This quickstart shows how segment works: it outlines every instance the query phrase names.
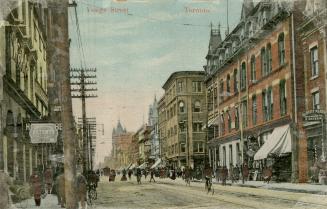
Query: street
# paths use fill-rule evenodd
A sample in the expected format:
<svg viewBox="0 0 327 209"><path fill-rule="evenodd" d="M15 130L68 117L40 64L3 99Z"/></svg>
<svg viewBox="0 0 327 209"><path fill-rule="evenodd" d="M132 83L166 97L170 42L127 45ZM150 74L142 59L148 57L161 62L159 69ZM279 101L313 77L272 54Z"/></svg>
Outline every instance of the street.
<svg viewBox="0 0 327 209"><path fill-rule="evenodd" d="M232 186L228 186L214 185L215 194L207 193L204 189L204 183L196 182L192 182L190 187L186 186L184 182L180 179L173 180L169 179L156 179L156 183L149 183L149 176L146 181L142 177L142 184L138 185L134 176L131 181L121 182L118 175L116 181L108 183L107 179L103 179L99 184L98 191L98 198L95 202L95 208L158 208L221 208L270 208L274 209L278 208L327 208L327 202L324 195L317 195L297 193L266 190L268 189L247 188Z"/></svg>

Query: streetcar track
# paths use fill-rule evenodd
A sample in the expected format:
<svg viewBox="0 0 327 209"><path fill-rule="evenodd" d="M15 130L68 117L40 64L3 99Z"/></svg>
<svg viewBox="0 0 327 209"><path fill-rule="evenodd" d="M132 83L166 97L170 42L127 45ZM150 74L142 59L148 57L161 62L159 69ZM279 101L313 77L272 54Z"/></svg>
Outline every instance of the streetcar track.
<svg viewBox="0 0 327 209"><path fill-rule="evenodd" d="M306 201L289 199L278 197L269 196L265 195L260 195L248 193L236 192L225 190L218 190L216 187L215 192L215 194L218 194L222 196L228 194L226 195L230 194L230 196L234 195L240 197L249 197L253 198L258 199L264 198L271 201L276 200L279 202L284 202L284 204L290 204L294 205L299 204L304 206L306 205L313 206L317 206L327 208L327 204L317 203L310 202ZM172 186L176 184L174 184L167 182L159 182L159 184L170 185ZM182 184L177 184L184 187L191 187ZM198 187L192 187L195 191L195 188L202 188L197 186ZM199 183L197 182L196 182L197 184Z"/></svg>

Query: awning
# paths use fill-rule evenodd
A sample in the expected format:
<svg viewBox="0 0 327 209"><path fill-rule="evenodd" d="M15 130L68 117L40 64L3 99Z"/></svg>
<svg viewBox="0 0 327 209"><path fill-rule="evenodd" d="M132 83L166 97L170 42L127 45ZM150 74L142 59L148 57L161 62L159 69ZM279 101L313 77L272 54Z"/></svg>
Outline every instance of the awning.
<svg viewBox="0 0 327 209"><path fill-rule="evenodd" d="M129 168L129 170L130 170L134 169L137 165L136 164L132 164Z"/></svg>
<svg viewBox="0 0 327 209"><path fill-rule="evenodd" d="M162 162L160 158L151 166L151 169L153 169L157 167L158 167L158 165Z"/></svg>
<svg viewBox="0 0 327 209"><path fill-rule="evenodd" d="M126 171L127 170L132 166L132 163L130 164L126 167Z"/></svg>
<svg viewBox="0 0 327 209"><path fill-rule="evenodd" d="M269 135L267 140L254 156L254 160L261 160L266 158L270 154L274 154L278 156L280 156L283 154L292 152L291 151L291 137L290 126L288 125L287 125L275 128L271 134L272 135Z"/></svg>
<svg viewBox="0 0 327 209"><path fill-rule="evenodd" d="M146 162L145 162L138 167L138 168L143 169L147 168L146 167Z"/></svg>
<svg viewBox="0 0 327 209"><path fill-rule="evenodd" d="M213 125L218 125L219 119L218 115L217 117L211 118L213 119L208 120L208 127L212 126Z"/></svg>

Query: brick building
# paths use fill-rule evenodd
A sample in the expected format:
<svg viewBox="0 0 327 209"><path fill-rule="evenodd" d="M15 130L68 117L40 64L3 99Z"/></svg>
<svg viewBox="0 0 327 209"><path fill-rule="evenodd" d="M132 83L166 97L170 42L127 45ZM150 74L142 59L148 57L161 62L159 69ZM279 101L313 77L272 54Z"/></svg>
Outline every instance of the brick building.
<svg viewBox="0 0 327 209"><path fill-rule="evenodd" d="M159 132L161 148L161 155L165 161L166 164L176 168L187 165L197 169L204 164L205 154L206 133L204 128L206 123L206 103L204 83L204 72L198 71L181 71L171 74L170 76L163 86L165 92L164 96L160 99L158 107L159 117Z"/></svg>
<svg viewBox="0 0 327 209"><path fill-rule="evenodd" d="M244 0L240 20L236 27L222 40L219 29L212 29L207 57L207 64L204 68L206 72L206 78L208 109L208 121L209 131L208 135L209 157L211 165L215 168L219 165L225 165L229 168L237 165L248 164L252 173L258 171L257 179L261 179L261 173L264 168L271 166L275 174L274 178L287 181L306 181L305 166L302 162L301 142L305 139L302 123L302 114L305 102L302 46L298 44L299 36L295 29L302 19L303 1L269 1L263 0L255 4L250 0Z"/></svg>
<svg viewBox="0 0 327 209"><path fill-rule="evenodd" d="M302 151L301 158L302 162L307 162L303 172L308 172L308 177L313 181L318 181L318 179L313 172L315 164L326 161L326 119L324 122L322 117L326 117L327 104L326 100L327 96L326 85L327 85L326 78L327 59L326 48L326 37L327 33L326 29L327 23L327 14L326 1L318 0L307 0L304 12L305 18L301 25L297 29L301 36L301 40L303 48L304 66L304 81L305 104L304 121L303 126L305 130L306 140L302 141L301 146Z"/></svg>

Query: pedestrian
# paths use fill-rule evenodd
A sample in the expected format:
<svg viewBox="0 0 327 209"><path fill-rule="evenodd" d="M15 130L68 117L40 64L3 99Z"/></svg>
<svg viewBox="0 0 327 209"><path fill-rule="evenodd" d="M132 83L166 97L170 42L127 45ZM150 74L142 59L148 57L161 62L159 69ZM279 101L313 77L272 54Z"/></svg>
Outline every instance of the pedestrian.
<svg viewBox="0 0 327 209"><path fill-rule="evenodd" d="M137 183L140 184L141 184L141 180L142 172L140 168L137 168L136 173L137 179Z"/></svg>
<svg viewBox="0 0 327 209"><path fill-rule="evenodd" d="M85 177L80 173L78 173L76 177L76 186L77 196L77 200L80 204L82 209L85 209L85 203L87 191L87 182Z"/></svg>
<svg viewBox="0 0 327 209"><path fill-rule="evenodd" d="M242 173L242 178L244 184L244 181L248 180L249 173L249 169L247 163L245 162L243 166Z"/></svg>
<svg viewBox="0 0 327 209"><path fill-rule="evenodd" d="M38 174L38 170L35 168L32 173L32 174L29 179L32 190L34 196L35 204L36 206L40 206L41 204L42 185L41 180L42 182L40 175Z"/></svg>
<svg viewBox="0 0 327 209"><path fill-rule="evenodd" d="M143 171L143 173L146 180L148 173L148 172L145 168Z"/></svg>
<svg viewBox="0 0 327 209"><path fill-rule="evenodd" d="M66 203L65 194L65 177L63 172L57 176L56 180L56 184L57 188L56 187L58 200L58 205L61 205L62 208L64 208Z"/></svg>
<svg viewBox="0 0 327 209"><path fill-rule="evenodd" d="M133 171L132 170L128 170L128 175L130 181L131 179L131 178Z"/></svg>
<svg viewBox="0 0 327 209"><path fill-rule="evenodd" d="M9 209L10 205L9 187L12 183L11 179L10 179L9 175L2 170L0 170L0 204L0 208L3 209Z"/></svg>
<svg viewBox="0 0 327 209"><path fill-rule="evenodd" d="M52 189L53 179L53 175L52 170L50 166L47 166L49 167L45 170L44 174L44 178L48 194L50 194Z"/></svg>
<svg viewBox="0 0 327 209"><path fill-rule="evenodd" d="M226 166L223 166L222 169L222 185L224 185L225 187L227 178L228 174L228 171Z"/></svg>
<svg viewBox="0 0 327 209"><path fill-rule="evenodd" d="M122 174L121 181L126 181L127 180L126 175L126 171L127 170L123 169Z"/></svg>
<svg viewBox="0 0 327 209"><path fill-rule="evenodd" d="M151 176L150 181L151 183L152 179L155 183L154 174L154 170L152 168L150 172L150 178Z"/></svg>
<svg viewBox="0 0 327 209"><path fill-rule="evenodd" d="M219 182L220 178L220 168L219 164L216 168L215 173L216 178L216 182Z"/></svg>

